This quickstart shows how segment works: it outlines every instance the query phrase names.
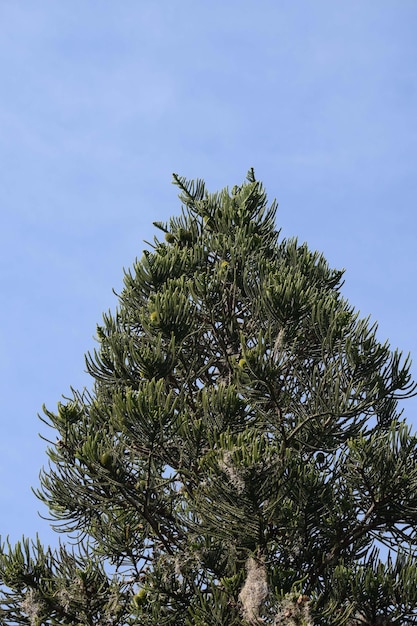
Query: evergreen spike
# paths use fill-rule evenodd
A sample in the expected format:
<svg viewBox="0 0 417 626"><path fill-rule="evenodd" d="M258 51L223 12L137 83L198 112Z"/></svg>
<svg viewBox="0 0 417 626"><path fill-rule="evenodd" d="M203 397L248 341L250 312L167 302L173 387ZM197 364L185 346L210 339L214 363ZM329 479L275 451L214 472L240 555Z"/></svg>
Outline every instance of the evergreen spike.
<svg viewBox="0 0 417 626"><path fill-rule="evenodd" d="M164 232L164 233L168 233L169 232L167 229L166 224L162 223L164 222L154 221L153 224L156 227L160 230Z"/></svg>
<svg viewBox="0 0 417 626"><path fill-rule="evenodd" d="M248 171L246 177L249 183L255 183L256 181L254 169L252 166Z"/></svg>
<svg viewBox="0 0 417 626"><path fill-rule="evenodd" d="M205 195L205 184L203 180L199 179L188 181L185 177L181 177L174 173L173 176L173 183L180 188L181 192L179 195L179 197L184 204L190 208L194 207L195 203L203 199Z"/></svg>

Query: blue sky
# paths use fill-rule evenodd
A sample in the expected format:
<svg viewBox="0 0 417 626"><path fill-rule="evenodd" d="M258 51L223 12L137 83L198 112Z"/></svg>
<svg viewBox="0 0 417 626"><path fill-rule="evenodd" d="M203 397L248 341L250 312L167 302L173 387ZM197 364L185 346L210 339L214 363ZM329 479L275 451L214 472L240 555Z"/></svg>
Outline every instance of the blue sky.
<svg viewBox="0 0 417 626"><path fill-rule="evenodd" d="M55 541L46 522L38 517L38 511L45 512L30 491L46 458L38 432L51 436L36 417L43 403L53 410L61 396L90 383L84 371L84 353L94 347L95 328L103 312L115 308L123 274L153 235L152 220L166 220L180 210L176 189L171 184L171 174L205 178L210 190L241 183L251 165L279 206L278 223L286 237L294 235L325 254L332 266L347 269L344 293L359 310L379 322L379 337L415 356L413 372L417 379L416 295L417 227L417 3L413 0L315 0L212 0L208 2L131 0L1 1L0 6L0 159L1 229L0 392L2 433L0 444L0 534L15 539L38 532L44 541ZM417 423L416 400L404 405L409 420Z"/></svg>

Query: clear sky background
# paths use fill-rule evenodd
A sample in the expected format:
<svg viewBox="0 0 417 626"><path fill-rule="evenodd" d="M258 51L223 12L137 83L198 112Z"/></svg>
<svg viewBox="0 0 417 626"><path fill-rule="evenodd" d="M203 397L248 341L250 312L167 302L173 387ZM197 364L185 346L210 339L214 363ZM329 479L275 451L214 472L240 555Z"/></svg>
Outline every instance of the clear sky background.
<svg viewBox="0 0 417 626"><path fill-rule="evenodd" d="M278 221L284 236L294 236L323 252L334 268L346 267L344 294L364 314L379 322L379 338L414 355L413 373L417 379L416 292L417 233L417 0L213 0L124 0L120 2L105 0L0 0L0 196L1 218L0 397L0 534L16 541L23 534L54 542L48 523L39 518L38 511L46 512L30 491L38 484L38 471L47 461L39 431L55 440L36 417L44 402L52 411L71 386L79 389L91 383L84 371L84 353L94 348L93 335L104 311L115 308L124 273L155 233L152 220L164 220L180 211L176 188L171 185L171 173L204 178L210 190L241 183L251 165L279 206ZM417 424L417 401L405 403L405 415Z"/></svg>

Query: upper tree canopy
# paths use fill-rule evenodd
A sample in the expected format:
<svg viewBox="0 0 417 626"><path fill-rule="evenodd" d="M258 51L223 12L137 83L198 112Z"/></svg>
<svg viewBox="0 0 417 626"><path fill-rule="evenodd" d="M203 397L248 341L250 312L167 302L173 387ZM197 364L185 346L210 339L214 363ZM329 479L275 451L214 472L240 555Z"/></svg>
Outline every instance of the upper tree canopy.
<svg viewBox="0 0 417 626"><path fill-rule="evenodd" d="M105 314L97 333L100 348L86 359L94 384L91 393L76 393L44 418L59 434L49 450L50 465L42 473L38 496L47 504L57 529L75 538L77 549L64 545L56 552L25 540L14 547L4 545L0 561L2 586L1 624L68 625L229 626L263 624L278 625L417 624L417 461L417 440L397 411L397 401L415 393L407 361L376 338L376 326L361 318L340 294L342 272L330 269L323 256L292 240L281 239L275 228L276 203L268 207L265 192L251 169L244 185L209 195L202 181L191 182L174 175L183 206L182 214L166 223L154 223L162 234L127 274L116 314Z"/></svg>

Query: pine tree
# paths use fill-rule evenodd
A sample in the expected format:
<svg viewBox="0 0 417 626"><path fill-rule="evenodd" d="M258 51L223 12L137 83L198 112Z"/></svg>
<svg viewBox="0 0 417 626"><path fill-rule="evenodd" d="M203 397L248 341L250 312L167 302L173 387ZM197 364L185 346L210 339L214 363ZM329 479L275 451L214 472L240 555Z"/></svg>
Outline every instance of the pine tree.
<svg viewBox="0 0 417 626"><path fill-rule="evenodd" d="M275 226L276 202L268 206L265 192L251 169L244 184L209 195L202 181L189 182L175 174L183 209L180 216L155 225L161 234L126 275L116 314L106 314L97 330L98 350L87 356L87 368L94 381L91 392L75 392L53 412L45 408L43 419L59 436L48 447L49 466L42 471L38 496L49 508L55 529L68 538L56 551L25 539L14 546L3 544L0 556L1 624L59 625L231 626L260 624L306 626L417 624L417 439L402 417L397 402L416 393L408 360L378 341L376 325L358 315L341 294L343 272L330 269L324 257L291 239L282 239Z"/></svg>

